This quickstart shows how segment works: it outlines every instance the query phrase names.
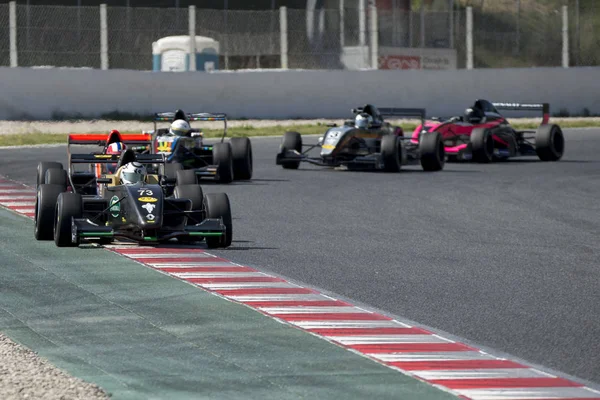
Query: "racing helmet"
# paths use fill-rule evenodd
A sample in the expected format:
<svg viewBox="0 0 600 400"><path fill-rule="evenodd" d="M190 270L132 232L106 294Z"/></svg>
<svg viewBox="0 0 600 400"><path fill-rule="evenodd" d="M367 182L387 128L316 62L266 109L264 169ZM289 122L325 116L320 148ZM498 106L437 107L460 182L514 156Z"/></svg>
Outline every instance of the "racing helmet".
<svg viewBox="0 0 600 400"><path fill-rule="evenodd" d="M114 142L108 145L105 153L108 154L115 154L120 155L127 148L125 144L121 142ZM106 164L107 173L114 174L117 168L117 163Z"/></svg>
<svg viewBox="0 0 600 400"><path fill-rule="evenodd" d="M464 117L464 121L467 122L474 124L480 123L484 121L485 116L482 110L478 108L468 108L465 110Z"/></svg>
<svg viewBox="0 0 600 400"><path fill-rule="evenodd" d="M134 184L145 181L147 173L146 167L139 162L135 161L127 164L122 168L120 175L120 180L122 184L129 185Z"/></svg>
<svg viewBox="0 0 600 400"><path fill-rule="evenodd" d="M356 116L355 121L355 127L361 129L367 129L371 127L373 123L373 117L370 115L366 113L361 113Z"/></svg>
<svg viewBox="0 0 600 400"><path fill-rule="evenodd" d="M177 136L186 136L190 133L191 128L188 122L184 120L180 119L176 119L171 125L169 131L170 134Z"/></svg>

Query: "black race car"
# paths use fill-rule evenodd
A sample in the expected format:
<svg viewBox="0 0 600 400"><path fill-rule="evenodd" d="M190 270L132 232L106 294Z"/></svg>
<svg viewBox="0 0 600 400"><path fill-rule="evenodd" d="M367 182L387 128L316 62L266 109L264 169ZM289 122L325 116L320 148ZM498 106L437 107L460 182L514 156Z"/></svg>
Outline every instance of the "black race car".
<svg viewBox="0 0 600 400"><path fill-rule="evenodd" d="M152 244L165 242L175 238L184 243L206 240L208 248L229 247L232 241L232 220L229 199L225 193L210 194L204 195L200 185L193 183L181 184L164 176L148 174L144 182L131 185L120 184L119 176L120 168L133 161L148 165L165 164L165 155L141 154L128 149L120 155L100 154L69 154L69 170L65 171L60 163L39 163L38 168L38 183L35 210L35 238L39 240L54 240L58 247L78 246L82 240L108 242L116 238L126 239L141 243ZM75 166L82 164L92 165L117 163L116 173L97 176L87 171L76 171ZM167 195L171 187L173 195ZM186 174L180 174L183 180Z"/></svg>
<svg viewBox="0 0 600 400"><path fill-rule="evenodd" d="M229 183L235 180L248 180L252 178L253 166L252 149L250 139L246 137L235 137L226 142L224 140L227 133L227 115L222 113L198 113L188 114L179 109L175 112L165 112L154 114L154 130L143 133L153 135L152 152L156 154L165 154L168 163L164 168L164 174L168 176L174 176L177 171L182 169L195 171L197 178L211 178L220 183ZM192 121L223 121L224 129L220 142L214 143L204 143L203 132L193 127L187 136L176 136L169 133L169 128L157 128L157 122L171 122L175 120L184 120L188 123Z"/></svg>
<svg viewBox="0 0 600 400"><path fill-rule="evenodd" d="M363 107L353 109L352 112L371 121L368 126L358 126L353 119L346 122L341 127L333 123L317 144L304 145L300 133L294 132L285 132L280 148L276 158L276 163L286 169L297 169L302 161L321 166L342 167L349 169L373 169L394 172L400 171L402 165L420 164L425 171L438 171L443 169L445 162L445 153L441 134L423 132L417 143L411 142L410 137L405 137L402 129L384 121L383 116L402 117L419 117L423 122L425 117L425 109L387 108L378 109L372 105L368 104ZM315 148L321 149L318 157L312 157L307 154Z"/></svg>

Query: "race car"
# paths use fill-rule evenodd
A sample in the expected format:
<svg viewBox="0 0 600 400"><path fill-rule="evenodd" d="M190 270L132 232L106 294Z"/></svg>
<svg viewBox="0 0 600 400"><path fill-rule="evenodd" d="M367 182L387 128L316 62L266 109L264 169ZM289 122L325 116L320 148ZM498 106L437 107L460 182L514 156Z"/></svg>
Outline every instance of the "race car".
<svg viewBox="0 0 600 400"><path fill-rule="evenodd" d="M221 183L229 183L235 180L248 180L252 178L253 166L252 149L250 139L243 137L232 137L228 143L223 140L227 134L227 114L201 113L188 114L179 109L175 112L166 112L154 114L154 130L142 132L153 136L152 152L156 154L166 154L168 164L165 167L165 174L171 176L181 169L193 170L198 178L211 178ZM223 121L224 129L220 142L212 144L204 143L203 131L189 127L189 121ZM157 128L157 122L171 122L171 128Z"/></svg>
<svg viewBox="0 0 600 400"><path fill-rule="evenodd" d="M468 108L463 116L456 116L446 119L436 118L426 122L415 129L412 136L413 143L417 143L422 131L433 133L437 132L442 135L446 154L449 161L458 161L471 160L481 163L485 163L520 156L538 156L541 161L556 161L560 160L564 152L565 145L563 133L560 127L555 124L549 124L550 108L548 103L535 104L515 103L492 103L486 100L477 99L472 107ZM543 117L541 124L536 130L515 130L498 110L538 111L542 111Z"/></svg>
<svg viewBox="0 0 600 400"><path fill-rule="evenodd" d="M136 153L130 148L119 154L69 154L69 167L67 172L60 163L39 163L38 168L38 182L35 209L35 239L40 240L54 240L58 247L78 246L83 240L109 242L115 239L125 239L145 244L163 243L175 238L180 242L187 243L205 240L208 248L229 247L232 241L232 220L229 199L225 193L204 194L199 184L178 184L175 179L170 180L166 177L147 173L145 166L166 163L166 157L162 155ZM91 165L117 163L117 171L113 174L104 174L99 177L87 174L90 181L86 183L78 182L81 177L74 167L83 164ZM169 196L166 189L167 184L175 185L173 195ZM45 170L43 181L39 174Z"/></svg>
<svg viewBox="0 0 600 400"><path fill-rule="evenodd" d="M304 145L300 134L296 132L286 132L283 137L279 152L276 157L276 164L286 169L297 169L302 161L312 164L352 170L361 169L371 169L392 172L399 172L402 165L411 165L420 164L424 171L438 171L444 168L445 156L441 133L421 131L416 142L405 136L401 127L394 126L384 120L383 116L400 118L419 117L423 125L426 113L424 109L390 108L377 108L373 105L369 104L352 110L355 116L353 120L346 121L341 127L333 123L316 144ZM306 154L315 148L319 148L319 156L311 156Z"/></svg>

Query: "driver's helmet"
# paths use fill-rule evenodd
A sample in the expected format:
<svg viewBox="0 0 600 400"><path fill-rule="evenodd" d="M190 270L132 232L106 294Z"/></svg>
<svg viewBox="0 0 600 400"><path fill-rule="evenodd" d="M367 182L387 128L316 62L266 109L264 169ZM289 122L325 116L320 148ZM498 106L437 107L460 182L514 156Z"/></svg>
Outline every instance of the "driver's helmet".
<svg viewBox="0 0 600 400"><path fill-rule="evenodd" d="M108 145L105 153L111 155L115 154L120 155L127 148L125 144L121 142L114 142ZM114 174L117 168L117 163L106 164L107 173Z"/></svg>
<svg viewBox="0 0 600 400"><path fill-rule="evenodd" d="M355 121L355 127L361 129L367 129L371 127L373 123L373 117L370 115L366 113L361 113L356 116Z"/></svg>
<svg viewBox="0 0 600 400"><path fill-rule="evenodd" d="M147 173L146 167L139 162L135 161L127 164L122 168L120 175L120 180L121 184L130 185L145 181Z"/></svg>
<svg viewBox="0 0 600 400"><path fill-rule="evenodd" d="M475 124L483 122L485 116L484 115L483 111L477 108L468 108L465 110L464 117L464 121L470 123Z"/></svg>
<svg viewBox="0 0 600 400"><path fill-rule="evenodd" d="M173 122L170 127L169 132L171 134L177 136L186 136L190 133L191 128L188 122L184 120L180 119L174 121Z"/></svg>

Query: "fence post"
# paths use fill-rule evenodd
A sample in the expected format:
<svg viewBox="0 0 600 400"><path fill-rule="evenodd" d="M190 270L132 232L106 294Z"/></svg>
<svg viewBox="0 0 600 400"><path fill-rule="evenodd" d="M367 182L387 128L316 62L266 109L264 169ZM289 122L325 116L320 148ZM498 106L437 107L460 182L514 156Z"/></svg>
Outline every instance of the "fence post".
<svg viewBox="0 0 600 400"><path fill-rule="evenodd" d="M369 34L370 38L371 56L371 69L378 69L379 48L378 41L378 20L377 9L376 4L374 0L370 0L369 8L370 14L370 30Z"/></svg>
<svg viewBox="0 0 600 400"><path fill-rule="evenodd" d="M10 49L10 67L18 67L18 62L17 39L17 17L16 2L12 0L9 4L9 31L10 39L9 37Z"/></svg>
<svg viewBox="0 0 600 400"><path fill-rule="evenodd" d="M197 71L196 60L196 44L195 40L196 32L196 9L195 5L190 5L188 14L189 18L189 57L189 66L188 71Z"/></svg>
<svg viewBox="0 0 600 400"><path fill-rule="evenodd" d="M107 8L106 4L100 4L100 42L101 70L107 70L109 66L108 57L108 44L107 21Z"/></svg>
<svg viewBox="0 0 600 400"><path fill-rule="evenodd" d="M345 17L344 0L339 0L339 13L340 23L339 27L340 31L340 47L344 48L345 42Z"/></svg>
<svg viewBox="0 0 600 400"><path fill-rule="evenodd" d="M366 43L365 32L366 28L365 13L365 0L358 0L359 2L358 6L359 28L359 46L363 47Z"/></svg>
<svg viewBox="0 0 600 400"><path fill-rule="evenodd" d="M562 6L562 47L562 68L569 68L569 46L568 23L568 6L564 5L566 6Z"/></svg>
<svg viewBox="0 0 600 400"><path fill-rule="evenodd" d="M452 49L454 48L454 0L449 0L449 48Z"/></svg>
<svg viewBox="0 0 600 400"><path fill-rule="evenodd" d="M472 7L470 6L465 10L467 11L466 22L466 54L467 58L466 63L466 68L470 70L473 69L473 20Z"/></svg>
<svg viewBox="0 0 600 400"><path fill-rule="evenodd" d="M425 37L425 14L424 3L425 2L421 1L420 10L420 45L421 49L426 47L425 42L426 38Z"/></svg>
<svg viewBox="0 0 600 400"><path fill-rule="evenodd" d="M287 7L281 5L280 10L280 61L282 69L288 69L288 37L287 14Z"/></svg>

